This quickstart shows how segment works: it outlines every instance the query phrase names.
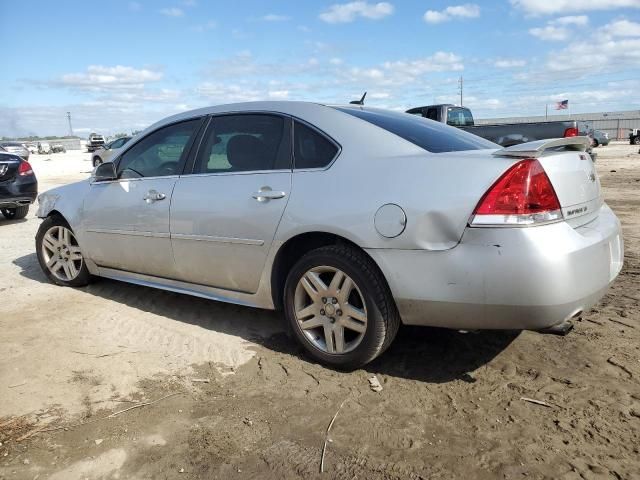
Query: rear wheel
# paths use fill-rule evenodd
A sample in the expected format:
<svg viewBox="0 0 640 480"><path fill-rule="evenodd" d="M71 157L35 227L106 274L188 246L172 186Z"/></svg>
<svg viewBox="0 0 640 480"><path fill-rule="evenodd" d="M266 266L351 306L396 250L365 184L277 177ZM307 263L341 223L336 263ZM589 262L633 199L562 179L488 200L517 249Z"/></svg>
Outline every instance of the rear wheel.
<svg viewBox="0 0 640 480"><path fill-rule="evenodd" d="M87 268L83 255L73 231L64 219L58 216L50 216L42 222L36 236L36 250L39 263L44 272L53 283L63 286L79 287L87 285L90 280L90 274Z"/></svg>
<svg viewBox="0 0 640 480"><path fill-rule="evenodd" d="M286 317L295 337L312 357L329 366L347 370L358 368L379 356L390 344L398 331L400 320L395 304L385 280L372 260L363 252L354 247L341 245L323 247L309 252L296 263L287 277L284 299Z"/></svg>
<svg viewBox="0 0 640 480"><path fill-rule="evenodd" d="M593 142L593 147L596 148L600 145L598 141L599 140L594 139Z"/></svg>
<svg viewBox="0 0 640 480"><path fill-rule="evenodd" d="M640 145L640 136L636 136L633 141L635 145Z"/></svg>
<svg viewBox="0 0 640 480"><path fill-rule="evenodd" d="M23 205L15 208L5 208L0 210L5 218L9 220L15 220L25 218L29 210L29 205Z"/></svg>

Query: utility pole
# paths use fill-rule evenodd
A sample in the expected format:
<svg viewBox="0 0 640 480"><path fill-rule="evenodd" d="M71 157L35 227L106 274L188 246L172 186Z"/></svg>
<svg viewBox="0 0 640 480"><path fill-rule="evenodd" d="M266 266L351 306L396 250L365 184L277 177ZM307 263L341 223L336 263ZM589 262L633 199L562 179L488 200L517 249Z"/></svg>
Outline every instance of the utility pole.
<svg viewBox="0 0 640 480"><path fill-rule="evenodd" d="M458 84L459 86L460 102L460 106L463 106L463 78L464 77L460 76Z"/></svg>
<svg viewBox="0 0 640 480"><path fill-rule="evenodd" d="M71 120L71 114L70 112L66 112L67 120L68 118L69 132L69 136L73 136L74 135L73 132Z"/></svg>
<svg viewBox="0 0 640 480"><path fill-rule="evenodd" d="M545 104L545 120L549 119L548 118L548 104Z"/></svg>

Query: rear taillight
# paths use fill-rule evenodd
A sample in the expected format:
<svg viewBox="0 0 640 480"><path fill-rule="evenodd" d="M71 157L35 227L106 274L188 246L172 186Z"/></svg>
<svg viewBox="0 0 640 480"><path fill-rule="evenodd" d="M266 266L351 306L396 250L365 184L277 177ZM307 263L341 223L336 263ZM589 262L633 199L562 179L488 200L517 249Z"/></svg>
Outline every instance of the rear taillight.
<svg viewBox="0 0 640 480"><path fill-rule="evenodd" d="M34 173L30 164L26 161L21 161L18 168L18 175L21 176L26 176L33 175Z"/></svg>
<svg viewBox="0 0 640 480"><path fill-rule="evenodd" d="M508 226L525 226L562 220L561 207L554 189L548 177L541 164L535 159L525 159L515 164L501 176L485 194L476 207L471 223L472 226L485 226L489 225Z"/></svg>
<svg viewBox="0 0 640 480"><path fill-rule="evenodd" d="M579 135L579 133L578 128L574 127L570 127L572 128L567 128L564 132L564 137L574 137Z"/></svg>

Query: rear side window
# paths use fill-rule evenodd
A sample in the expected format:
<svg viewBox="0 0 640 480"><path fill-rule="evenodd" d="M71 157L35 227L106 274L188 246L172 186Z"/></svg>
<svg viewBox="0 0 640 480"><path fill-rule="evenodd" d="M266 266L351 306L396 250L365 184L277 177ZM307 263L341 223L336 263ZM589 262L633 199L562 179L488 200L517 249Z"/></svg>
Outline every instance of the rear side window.
<svg viewBox="0 0 640 480"><path fill-rule="evenodd" d="M196 173L228 173L248 171L291 169L290 122L281 116L265 114L235 114L213 117L205 135L198 156Z"/></svg>
<svg viewBox="0 0 640 480"><path fill-rule="evenodd" d="M359 118L388 131L432 153L486 149L496 149L500 146L482 138L456 128L437 122L409 114L384 110L372 109L363 109L356 107L335 107L340 111Z"/></svg>
<svg viewBox="0 0 640 480"><path fill-rule="evenodd" d="M323 168L328 166L335 157L339 149L335 144L323 135L315 130L297 121L294 124L294 164L296 169L304 169Z"/></svg>

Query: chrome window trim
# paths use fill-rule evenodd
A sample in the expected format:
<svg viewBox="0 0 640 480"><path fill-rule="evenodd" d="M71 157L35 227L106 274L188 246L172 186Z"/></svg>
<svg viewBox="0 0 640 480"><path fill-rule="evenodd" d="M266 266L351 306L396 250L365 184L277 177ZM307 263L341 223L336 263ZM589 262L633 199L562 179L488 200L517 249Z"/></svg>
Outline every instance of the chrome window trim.
<svg viewBox="0 0 640 480"><path fill-rule="evenodd" d="M175 179L180 178L181 175L171 175L167 176L156 176L150 177L128 178L121 178L113 180L95 181L91 176L90 185L100 185L107 184L120 183L134 181L156 180L159 179Z"/></svg>
<svg viewBox="0 0 640 480"><path fill-rule="evenodd" d="M289 173L293 172L289 169L282 169L278 170L263 170L247 171L225 172L214 172L198 173L185 174L179 177L181 178L196 177L221 176L246 175L260 175L282 173Z"/></svg>

